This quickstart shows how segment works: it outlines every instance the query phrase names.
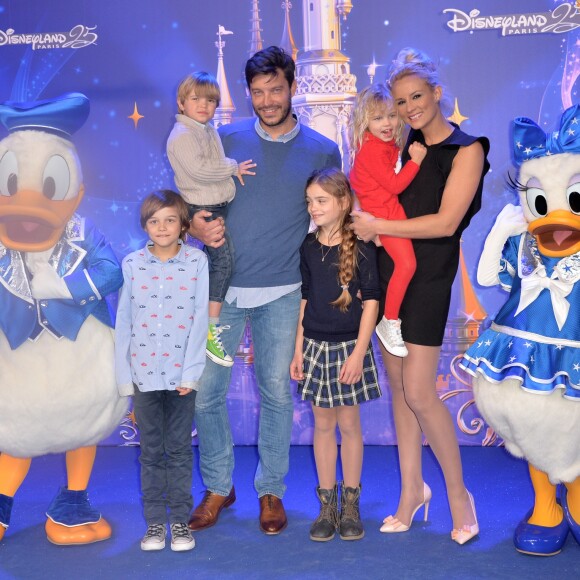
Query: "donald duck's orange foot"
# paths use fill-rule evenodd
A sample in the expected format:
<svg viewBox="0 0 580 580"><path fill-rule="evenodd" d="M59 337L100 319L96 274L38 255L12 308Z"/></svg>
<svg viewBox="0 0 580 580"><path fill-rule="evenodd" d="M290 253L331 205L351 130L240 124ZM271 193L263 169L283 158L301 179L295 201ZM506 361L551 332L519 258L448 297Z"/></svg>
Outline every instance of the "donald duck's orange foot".
<svg viewBox="0 0 580 580"><path fill-rule="evenodd" d="M111 527L101 516L100 512L92 508L86 490L70 490L66 487L62 487L50 506L47 512L48 519L45 528L49 542L60 545L74 545L86 544L101 541L111 537Z"/></svg>
<svg viewBox="0 0 580 580"><path fill-rule="evenodd" d="M102 541L110 538L112 534L111 526L102 516L98 522L70 527L57 523L49 518L46 523L45 528L48 540L52 543L58 545L82 545Z"/></svg>
<svg viewBox="0 0 580 580"><path fill-rule="evenodd" d="M5 534L6 530L6 528L2 525L0 525L0 541L2 540Z"/></svg>

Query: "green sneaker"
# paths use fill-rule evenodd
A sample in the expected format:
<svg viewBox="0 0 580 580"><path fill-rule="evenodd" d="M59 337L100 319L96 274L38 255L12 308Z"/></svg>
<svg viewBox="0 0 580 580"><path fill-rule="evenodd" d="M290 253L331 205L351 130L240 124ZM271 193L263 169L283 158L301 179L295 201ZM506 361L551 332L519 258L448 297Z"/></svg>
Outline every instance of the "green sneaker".
<svg viewBox="0 0 580 580"><path fill-rule="evenodd" d="M234 363L233 359L224 350L221 340L222 327L218 324L209 323L208 334L206 346L206 356L215 363L225 367L231 367Z"/></svg>

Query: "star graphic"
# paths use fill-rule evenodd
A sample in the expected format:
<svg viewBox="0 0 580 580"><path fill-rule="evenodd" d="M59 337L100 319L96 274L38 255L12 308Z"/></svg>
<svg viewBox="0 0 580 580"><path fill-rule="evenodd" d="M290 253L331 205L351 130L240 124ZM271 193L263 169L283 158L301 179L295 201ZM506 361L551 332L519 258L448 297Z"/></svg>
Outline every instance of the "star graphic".
<svg viewBox="0 0 580 580"><path fill-rule="evenodd" d="M491 345L491 341L489 339L487 340L486 340L485 344L486 346L490 346Z"/></svg>
<svg viewBox="0 0 580 580"><path fill-rule="evenodd" d="M144 118L144 116L140 114L139 114L136 102L134 104L134 110L132 114L133 115L128 116L128 118L132 119L134 123L135 129L137 129L138 123L140 119Z"/></svg>
<svg viewBox="0 0 580 580"><path fill-rule="evenodd" d="M575 131L574 130L570 128L569 130L568 128L568 132L567 130L568 135L573 136L575 135Z"/></svg>
<svg viewBox="0 0 580 580"><path fill-rule="evenodd" d="M516 146L520 149L522 148L522 144L520 142L516 142Z"/></svg>
<svg viewBox="0 0 580 580"><path fill-rule="evenodd" d="M529 147L526 147L524 150L524 154L525 152L528 156L532 151L533 150Z"/></svg>
<svg viewBox="0 0 580 580"><path fill-rule="evenodd" d="M578 120L575 116L571 121L571 124L576 125L578 124Z"/></svg>
<svg viewBox="0 0 580 580"><path fill-rule="evenodd" d="M471 322L475 321L474 312L470 313L463 312L463 314L465 317L465 323L463 324L467 325L470 321Z"/></svg>
<svg viewBox="0 0 580 580"><path fill-rule="evenodd" d="M563 345L559 344L556 346L556 349L561 350L563 347Z"/></svg>
<svg viewBox="0 0 580 580"><path fill-rule="evenodd" d="M371 83L372 83L374 78L376 75L376 69L382 65L376 62L374 56L373 58L373 62L368 65L366 65L366 71Z"/></svg>
<svg viewBox="0 0 580 580"><path fill-rule="evenodd" d="M484 341L479 341L477 344L477 346L478 348L482 346L483 342Z"/></svg>
<svg viewBox="0 0 580 580"><path fill-rule="evenodd" d="M570 272L572 269L570 265L566 265L565 267L564 265L564 271L566 272Z"/></svg>
<svg viewBox="0 0 580 580"><path fill-rule="evenodd" d="M533 355L530 357L530 362L533 363L535 362L535 359Z"/></svg>
<svg viewBox="0 0 580 580"><path fill-rule="evenodd" d="M524 344L525 347L530 348L533 346L532 344L526 341Z"/></svg>
<svg viewBox="0 0 580 580"><path fill-rule="evenodd" d="M580 364L576 363L573 365L573 369L576 371L579 371L580 369Z"/></svg>
<svg viewBox="0 0 580 580"><path fill-rule="evenodd" d="M513 341L510 340L509 344L508 342L508 348L512 349L511 348L513 344Z"/></svg>
<svg viewBox="0 0 580 580"><path fill-rule="evenodd" d="M453 114L446 119L448 120L455 123L459 126L460 126L462 122L469 119L469 118L464 116L460 113L458 104L458 100L459 99L455 98L454 109Z"/></svg>
<svg viewBox="0 0 580 580"><path fill-rule="evenodd" d="M517 357L515 356L513 356L509 358L509 361L510 363L515 361Z"/></svg>

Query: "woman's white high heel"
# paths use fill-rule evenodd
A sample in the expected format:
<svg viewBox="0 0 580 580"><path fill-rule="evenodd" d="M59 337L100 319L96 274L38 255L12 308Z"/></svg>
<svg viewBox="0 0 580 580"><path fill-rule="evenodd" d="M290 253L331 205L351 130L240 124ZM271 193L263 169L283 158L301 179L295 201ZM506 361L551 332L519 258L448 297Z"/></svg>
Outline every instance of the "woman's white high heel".
<svg viewBox="0 0 580 580"><path fill-rule="evenodd" d="M479 534L479 528L473 497L471 493L467 491L473 515L475 519L475 523L472 525L465 525L460 529L453 529L451 533L451 539L460 545L464 544Z"/></svg>
<svg viewBox="0 0 580 580"><path fill-rule="evenodd" d="M432 492L428 485L424 482L423 495L424 493L423 501L416 507L412 513L409 524L407 525L403 523L392 515L390 515L383 520L383 524L380 529L381 532L386 533L399 533L408 531L416 513L424 505L424 521L427 521L428 515L429 505L432 498Z"/></svg>

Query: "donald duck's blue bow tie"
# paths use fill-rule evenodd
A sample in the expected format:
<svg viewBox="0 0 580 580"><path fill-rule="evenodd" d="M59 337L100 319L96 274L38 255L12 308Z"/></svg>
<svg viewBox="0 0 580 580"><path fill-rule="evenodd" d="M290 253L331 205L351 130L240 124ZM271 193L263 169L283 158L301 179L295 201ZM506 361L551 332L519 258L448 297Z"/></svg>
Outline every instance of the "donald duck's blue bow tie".
<svg viewBox="0 0 580 580"><path fill-rule="evenodd" d="M534 158L568 152L575 153L580 153L580 105L573 105L562 114L559 131L546 134L534 121L525 117L516 118L513 123L514 157L515 164L519 166L524 162Z"/></svg>

